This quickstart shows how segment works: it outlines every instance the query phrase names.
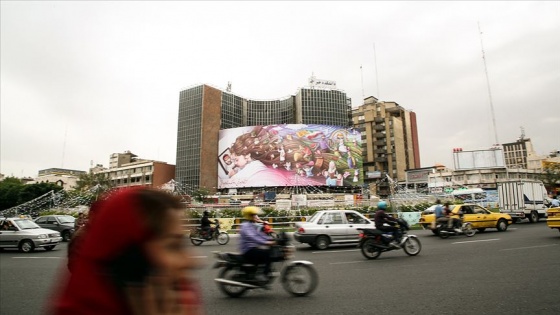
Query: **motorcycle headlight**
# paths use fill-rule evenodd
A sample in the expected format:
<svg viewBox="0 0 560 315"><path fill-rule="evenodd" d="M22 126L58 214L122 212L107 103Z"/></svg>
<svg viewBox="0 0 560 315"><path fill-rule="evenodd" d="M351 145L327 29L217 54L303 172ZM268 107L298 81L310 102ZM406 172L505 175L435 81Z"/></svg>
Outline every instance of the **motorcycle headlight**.
<svg viewBox="0 0 560 315"><path fill-rule="evenodd" d="M47 238L47 235L45 234L41 234L36 237L39 239L43 239Z"/></svg>

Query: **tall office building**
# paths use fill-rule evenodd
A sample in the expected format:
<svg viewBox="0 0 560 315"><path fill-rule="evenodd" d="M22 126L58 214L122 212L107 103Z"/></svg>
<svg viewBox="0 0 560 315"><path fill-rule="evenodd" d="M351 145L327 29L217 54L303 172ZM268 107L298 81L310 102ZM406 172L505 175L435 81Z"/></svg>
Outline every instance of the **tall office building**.
<svg viewBox="0 0 560 315"><path fill-rule="evenodd" d="M199 85L180 91L178 122L176 164L175 180L188 191L203 187L212 191L216 191L218 178L218 145L220 129L227 129L248 126L284 124L322 124L349 127L351 123L351 104L345 92L332 87L326 88L316 83L314 85L298 89L296 94L282 98L270 100L256 100L244 98L208 85Z"/></svg>
<svg viewBox="0 0 560 315"><path fill-rule="evenodd" d="M420 167L418 135L415 113L405 109L394 102L385 102L379 101L374 97L369 97L364 100L364 104L352 110L353 126L361 132L363 141L362 146L364 177L364 184L369 186L372 193L384 197L390 194L390 189L388 181L383 181L379 179L386 179L387 174L393 181L406 181L406 170Z"/></svg>
<svg viewBox="0 0 560 315"><path fill-rule="evenodd" d="M507 168L518 169L528 169L529 167L528 158L536 155L534 151L532 143L530 139L526 138L522 135L517 141L510 143L506 143L502 144L504 154L505 162Z"/></svg>

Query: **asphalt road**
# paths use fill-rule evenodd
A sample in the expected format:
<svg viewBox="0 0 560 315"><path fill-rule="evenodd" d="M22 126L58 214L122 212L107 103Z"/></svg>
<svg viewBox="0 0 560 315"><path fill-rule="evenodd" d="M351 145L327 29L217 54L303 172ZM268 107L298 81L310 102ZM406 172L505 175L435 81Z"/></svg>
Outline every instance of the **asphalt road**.
<svg viewBox="0 0 560 315"><path fill-rule="evenodd" d="M195 255L205 263L199 274L207 314L301 314L478 314L560 314L559 284L560 280L560 232L546 228L545 222L535 224L522 223L514 225L506 232L487 231L470 238L456 235L444 240L432 235L429 231L410 231L420 238L423 247L419 256L409 257L401 250L384 253L376 260L366 260L355 246L336 246L323 251L314 250L306 245L297 244L296 259L312 261L320 276L319 288L310 296L301 298L291 297L278 283L274 283L270 291L258 290L250 292L242 298L234 299L226 297L219 291L213 280L219 271L211 268L213 262L212 251L236 251L237 239L233 237L228 245L222 247L216 243L207 243L195 248ZM16 251L4 251L0 253L0 314L44 314L43 308L48 302L52 289L65 271L66 243L49 252L38 250L30 254L23 254Z"/></svg>

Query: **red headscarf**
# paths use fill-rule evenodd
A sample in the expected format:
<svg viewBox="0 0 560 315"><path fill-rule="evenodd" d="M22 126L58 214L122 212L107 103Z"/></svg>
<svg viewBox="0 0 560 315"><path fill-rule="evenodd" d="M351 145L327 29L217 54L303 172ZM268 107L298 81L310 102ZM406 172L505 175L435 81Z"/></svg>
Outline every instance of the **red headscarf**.
<svg viewBox="0 0 560 315"><path fill-rule="evenodd" d="M140 188L122 189L101 203L96 211L94 222L89 227L84 236L78 252L75 257L75 265L69 280L61 290L55 299L53 313L58 315L101 314L105 315L114 314L130 314L129 309L121 292L107 275L106 266L109 262L117 257L120 252L131 246L144 243L151 236L151 232L143 220L140 211L139 198L135 195Z"/></svg>

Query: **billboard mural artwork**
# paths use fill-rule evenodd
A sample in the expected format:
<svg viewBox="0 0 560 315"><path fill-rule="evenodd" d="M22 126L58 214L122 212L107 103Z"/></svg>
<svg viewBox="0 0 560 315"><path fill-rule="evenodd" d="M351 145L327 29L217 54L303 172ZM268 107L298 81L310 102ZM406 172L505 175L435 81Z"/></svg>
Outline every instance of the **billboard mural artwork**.
<svg viewBox="0 0 560 315"><path fill-rule="evenodd" d="M346 186L363 184L361 145L361 134L354 129L337 126L321 125L284 124L278 125L244 127L221 130L219 134L218 179L218 188L296 186Z"/></svg>

